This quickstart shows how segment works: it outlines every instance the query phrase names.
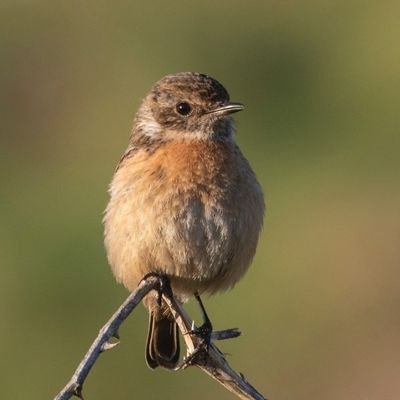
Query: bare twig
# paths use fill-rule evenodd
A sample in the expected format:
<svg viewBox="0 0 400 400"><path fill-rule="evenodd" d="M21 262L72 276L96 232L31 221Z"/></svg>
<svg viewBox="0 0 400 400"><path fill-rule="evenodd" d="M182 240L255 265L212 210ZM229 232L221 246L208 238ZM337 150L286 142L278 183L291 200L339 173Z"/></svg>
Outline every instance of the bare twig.
<svg viewBox="0 0 400 400"><path fill-rule="evenodd" d="M220 350L212 343L207 347L202 338L192 332L195 327L193 321L182 307L175 299L171 292L165 291L162 295L164 300L168 305L176 320L186 343L188 355L181 368L196 365L241 399L266 400L253 386L249 384L242 374L234 371L229 365ZM116 346L119 342L111 342L113 338L119 339L118 330L120 326L148 292L160 286L160 279L155 276L148 276L142 280L136 289L129 296L103 327L66 386L56 396L53 400L66 400L75 395L83 400L82 389L84 381L101 353ZM212 340L221 340L239 336L240 332L236 328L225 331L212 332Z"/></svg>
<svg viewBox="0 0 400 400"><path fill-rule="evenodd" d="M69 399L74 395L82 399L82 387L85 380L100 354L107 349L115 346L115 343L111 343L112 338L119 338L118 330L121 324L141 301L146 294L160 284L156 277L148 277L140 282L136 290L132 292L124 302L108 321L101 329L98 335L79 365L71 379L61 391L53 400L65 400Z"/></svg>

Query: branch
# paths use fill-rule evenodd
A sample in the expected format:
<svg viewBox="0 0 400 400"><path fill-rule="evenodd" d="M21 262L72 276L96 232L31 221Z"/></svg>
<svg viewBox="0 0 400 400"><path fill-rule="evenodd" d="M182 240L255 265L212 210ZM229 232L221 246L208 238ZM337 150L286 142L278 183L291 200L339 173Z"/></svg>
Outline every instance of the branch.
<svg viewBox="0 0 400 400"><path fill-rule="evenodd" d="M175 299L172 292L165 291L162 295L172 312L183 336L187 347L188 356L180 368L196 365L241 399L266 400L253 386L249 384L242 374L234 371L229 365L221 352L212 342L208 348L202 338L192 332L195 326L193 321L182 307ZM123 322L147 294L152 290L160 287L160 278L153 276L146 276L102 328L70 380L67 384L56 396L53 400L66 400L75 395L83 400L82 391L84 382L101 353L116 346L118 342L112 342L113 338L119 339L118 329ZM212 340L220 340L235 337L241 334L235 329L225 331L213 332Z"/></svg>
<svg viewBox="0 0 400 400"><path fill-rule="evenodd" d="M82 399L82 390L83 384L93 366L102 352L113 347L118 343L111 343L112 338L119 339L118 329L123 322L140 302L147 293L158 286L160 281L155 277L148 277L140 282L137 288L133 291L119 308L102 328L86 354L79 365L71 379L61 391L53 400L65 400L70 399L74 395Z"/></svg>

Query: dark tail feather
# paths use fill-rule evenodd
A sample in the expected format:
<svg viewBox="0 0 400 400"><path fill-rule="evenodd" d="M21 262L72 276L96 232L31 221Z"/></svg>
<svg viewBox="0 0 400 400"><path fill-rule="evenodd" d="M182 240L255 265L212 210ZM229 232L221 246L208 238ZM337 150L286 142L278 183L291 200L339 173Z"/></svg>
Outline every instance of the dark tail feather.
<svg viewBox="0 0 400 400"><path fill-rule="evenodd" d="M177 366L179 359L180 351L178 326L172 318L172 316L164 313L162 309L154 309L149 311L149 329L146 346L146 361L150 369L154 369L160 366L169 369L173 369Z"/></svg>

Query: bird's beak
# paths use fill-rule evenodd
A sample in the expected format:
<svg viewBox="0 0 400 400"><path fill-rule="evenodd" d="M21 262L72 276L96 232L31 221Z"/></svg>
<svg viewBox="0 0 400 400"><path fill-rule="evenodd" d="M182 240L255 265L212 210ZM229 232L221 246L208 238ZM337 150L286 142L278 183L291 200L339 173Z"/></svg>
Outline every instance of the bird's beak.
<svg viewBox="0 0 400 400"><path fill-rule="evenodd" d="M226 115L238 112L243 110L244 109L244 105L240 103L231 102L212 110L208 111L207 114L220 115Z"/></svg>

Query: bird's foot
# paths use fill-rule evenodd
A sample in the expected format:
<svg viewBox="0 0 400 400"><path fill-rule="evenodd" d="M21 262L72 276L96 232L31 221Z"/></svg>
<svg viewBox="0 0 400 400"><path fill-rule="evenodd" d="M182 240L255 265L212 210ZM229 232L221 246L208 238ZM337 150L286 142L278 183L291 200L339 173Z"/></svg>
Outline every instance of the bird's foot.
<svg viewBox="0 0 400 400"><path fill-rule="evenodd" d="M172 297L172 291L169 278L166 274L155 272L150 272L143 277L143 281L149 277L154 277L158 279L158 286L154 289L157 290L158 297L157 298L157 302L159 306L161 306L162 300L162 294L166 294L170 297Z"/></svg>
<svg viewBox="0 0 400 400"><path fill-rule="evenodd" d="M193 327L191 331L188 332L189 334L194 335L201 339L200 344L200 346L204 345L207 351L208 351L211 341L213 330L212 324L211 323L209 319L206 319L202 325L198 327Z"/></svg>

